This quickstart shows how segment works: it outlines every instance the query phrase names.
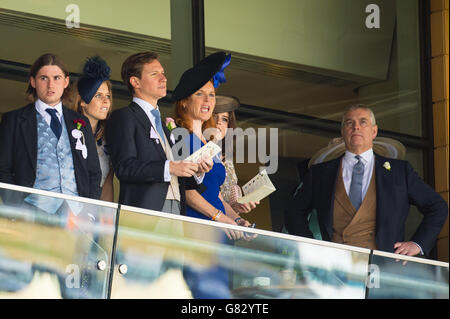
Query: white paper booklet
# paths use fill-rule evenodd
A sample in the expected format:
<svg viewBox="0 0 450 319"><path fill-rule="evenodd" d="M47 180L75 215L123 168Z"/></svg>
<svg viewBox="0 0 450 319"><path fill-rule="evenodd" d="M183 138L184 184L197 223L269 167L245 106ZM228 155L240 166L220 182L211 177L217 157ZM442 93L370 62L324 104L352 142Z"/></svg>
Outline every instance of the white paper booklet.
<svg viewBox="0 0 450 319"><path fill-rule="evenodd" d="M252 201L254 202L259 201L266 197L276 190L269 177L265 169L264 169L247 183L242 187L244 196L238 199L237 201L242 204Z"/></svg>
<svg viewBox="0 0 450 319"><path fill-rule="evenodd" d="M184 161L188 161L193 163L197 163L198 162L204 157L210 157L211 159L216 155L221 152L221 148L216 144L214 142L210 141L202 147L186 158Z"/></svg>

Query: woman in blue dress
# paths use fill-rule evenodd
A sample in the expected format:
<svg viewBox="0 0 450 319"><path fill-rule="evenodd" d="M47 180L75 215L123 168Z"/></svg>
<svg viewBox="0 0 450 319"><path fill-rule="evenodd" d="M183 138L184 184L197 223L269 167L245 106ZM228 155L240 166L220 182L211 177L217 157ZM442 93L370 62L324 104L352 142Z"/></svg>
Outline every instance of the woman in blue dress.
<svg viewBox="0 0 450 319"><path fill-rule="evenodd" d="M220 81L215 81L217 73L222 72L221 78L223 79L223 69L229 62L224 52L218 52L209 56L184 73L173 93L172 99L176 101L175 112L175 121L178 126L185 128L190 132L189 139L190 155L208 142L202 134L207 129L216 127L212 115L215 105L215 91ZM229 204L224 201L220 193L220 187L225 180L226 170L218 156L213 159L212 169L204 175L202 184L207 188L202 192L191 190L186 190L187 216L211 220L228 224L249 227L250 223L238 215ZM185 267L184 274L187 283L191 289L194 298L230 298L227 270L222 267L224 261L219 257L219 265L200 270L190 267ZM226 229L221 244L227 244L228 240L235 240L245 238L243 232Z"/></svg>
<svg viewBox="0 0 450 319"><path fill-rule="evenodd" d="M217 52L207 57L192 68L184 72L179 82L172 95L172 99L176 101L175 108L175 121L178 126L185 128L190 132L189 139L190 155L207 143L203 133L206 129L215 128L215 123L212 116L215 105L215 92L218 84L215 85L214 76L223 66L226 56L225 52ZM249 222L239 217L230 205L224 201L220 193L220 187L223 183L226 175L224 167L220 158L216 157L212 159L214 163L212 169L204 175L203 184L207 189L200 194L197 190L186 190L187 214L189 216L212 220L233 225L250 226ZM229 235L234 239L240 239L242 235L240 232L231 232L230 230Z"/></svg>

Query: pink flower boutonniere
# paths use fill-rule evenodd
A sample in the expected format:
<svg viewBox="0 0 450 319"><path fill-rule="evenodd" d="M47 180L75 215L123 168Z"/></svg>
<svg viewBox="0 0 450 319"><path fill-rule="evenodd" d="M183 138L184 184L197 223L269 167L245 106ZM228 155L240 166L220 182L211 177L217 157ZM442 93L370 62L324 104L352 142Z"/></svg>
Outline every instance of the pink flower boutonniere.
<svg viewBox="0 0 450 319"><path fill-rule="evenodd" d="M166 127L170 130L168 131L172 131L175 127L176 129L176 125L174 119L170 117L166 117L165 121Z"/></svg>

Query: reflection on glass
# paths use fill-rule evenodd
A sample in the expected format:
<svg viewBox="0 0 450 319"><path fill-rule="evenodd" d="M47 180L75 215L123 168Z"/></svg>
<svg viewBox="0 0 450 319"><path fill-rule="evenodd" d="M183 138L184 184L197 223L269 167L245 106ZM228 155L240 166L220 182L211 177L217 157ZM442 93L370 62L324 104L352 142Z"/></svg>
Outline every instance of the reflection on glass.
<svg viewBox="0 0 450 319"><path fill-rule="evenodd" d="M369 254L264 235L259 234L250 241L233 241L224 240L226 228L216 227L217 223L203 223L191 222L189 218L182 219L154 216L121 209L117 239L116 265L112 285L111 298L118 298L356 298L364 298ZM121 272L121 266L126 265L126 273Z"/></svg>
<svg viewBox="0 0 450 319"><path fill-rule="evenodd" d="M368 293L368 299L449 299L449 271L448 264L446 267L442 266L411 261L403 262L405 261L394 258L374 255L372 261L371 275Z"/></svg>
<svg viewBox="0 0 450 319"><path fill-rule="evenodd" d="M245 104L340 122L343 111L351 104L363 103L373 107L380 129L422 137L422 119L421 84L420 23L419 0L403 1L379 0L373 3L362 0L323 0L319 1L297 0L278 1L249 0L244 1L227 1L226 5L219 1L205 1L205 43L211 53L219 49L232 53L231 65L227 70L227 82L221 89L221 94L236 96ZM371 26L367 18L379 19L380 27ZM381 13L373 15L369 6L376 6ZM232 24L227 20L231 15L234 19Z"/></svg>
<svg viewBox="0 0 450 319"><path fill-rule="evenodd" d="M58 198L33 193L33 198L40 203L58 203L58 210L54 213L49 213L28 203L23 199L30 198L31 194L10 189L0 188L0 298L108 298L108 282L114 233L115 217L117 209L79 201L73 196L69 201L60 196ZM75 205L77 210L71 210Z"/></svg>
<svg viewBox="0 0 450 319"><path fill-rule="evenodd" d="M71 211L64 195L32 191L40 201L64 200L54 215L35 208L24 201L30 193L4 188L2 183L0 187L0 298L109 298L245 298L350 298L354 299L373 298L449 298L449 264L412 258L404 265L397 255L375 251L369 264L369 250L233 226L190 218L129 208L121 210L114 255L112 251L117 208L115 204L96 205L91 201L70 197L79 207L78 215ZM246 230L252 240L226 241L226 231ZM112 288L109 283L111 265L114 266Z"/></svg>

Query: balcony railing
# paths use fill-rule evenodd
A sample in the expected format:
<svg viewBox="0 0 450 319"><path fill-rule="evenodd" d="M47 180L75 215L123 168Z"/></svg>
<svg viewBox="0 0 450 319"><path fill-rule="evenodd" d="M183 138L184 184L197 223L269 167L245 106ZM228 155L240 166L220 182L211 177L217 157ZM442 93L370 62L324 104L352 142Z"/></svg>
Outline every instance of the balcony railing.
<svg viewBox="0 0 450 319"><path fill-rule="evenodd" d="M377 298L414 298L449 299L449 264L421 258L403 256L267 231L246 228L88 199L0 183L0 298L309 298L349 298L354 299ZM35 202L48 203L53 202L63 207L54 215L24 202L32 194ZM230 241L226 235L233 231L245 232L247 240Z"/></svg>

